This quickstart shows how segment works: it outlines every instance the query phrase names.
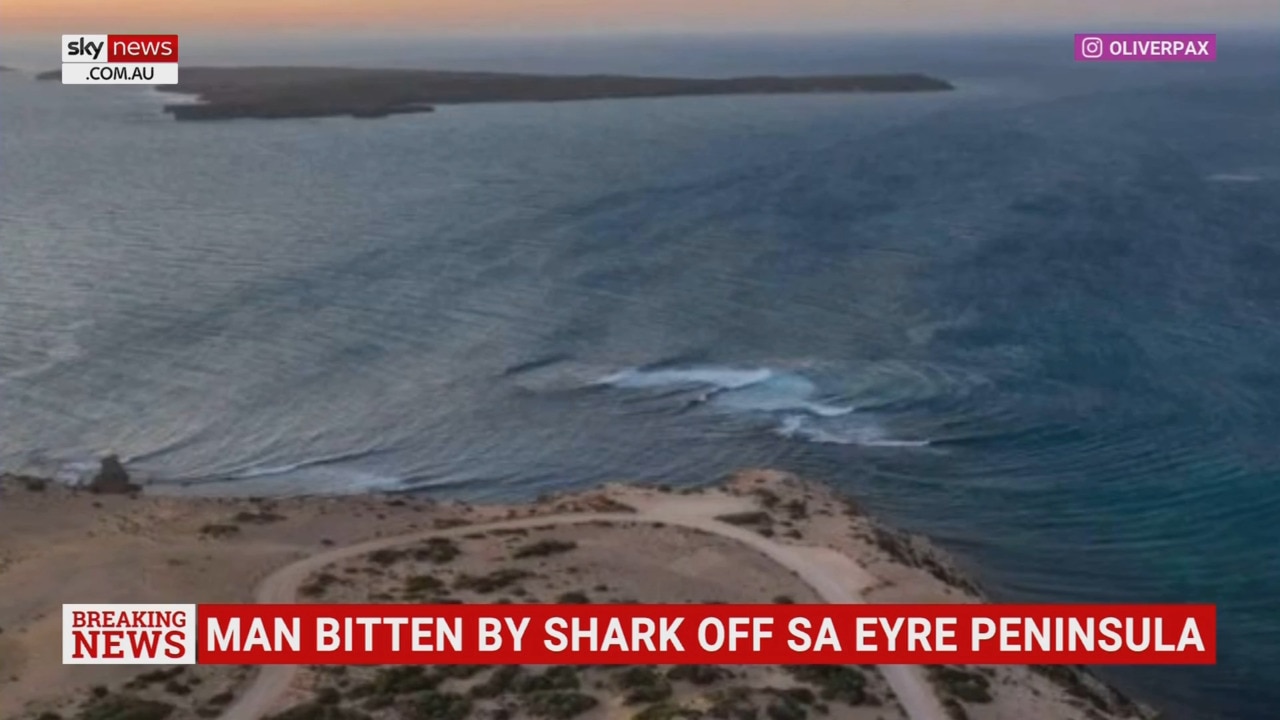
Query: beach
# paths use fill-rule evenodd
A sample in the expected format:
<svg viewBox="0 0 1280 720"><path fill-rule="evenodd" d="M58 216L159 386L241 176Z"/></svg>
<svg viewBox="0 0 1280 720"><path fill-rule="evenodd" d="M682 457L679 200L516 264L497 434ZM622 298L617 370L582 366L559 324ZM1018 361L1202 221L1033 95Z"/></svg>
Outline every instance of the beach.
<svg viewBox="0 0 1280 720"><path fill-rule="evenodd" d="M821 716L859 720L1070 720L1153 717L1150 713L1086 673L1071 668L856 666L804 670L797 667L587 668L304 668L67 666L60 664L60 605L65 602L426 602L702 603L982 602L982 594L945 555L922 538L886 528L832 489L775 471L749 469L714 485L691 489L619 484L517 504L442 502L420 495L365 495L260 499L175 496L121 485L108 494L27 477L4 476L0 490L0 654L7 661L0 682L0 718L46 718L146 717L151 718L392 718L404 716L406 703L431 704L431 717L556 718L796 717Z"/></svg>

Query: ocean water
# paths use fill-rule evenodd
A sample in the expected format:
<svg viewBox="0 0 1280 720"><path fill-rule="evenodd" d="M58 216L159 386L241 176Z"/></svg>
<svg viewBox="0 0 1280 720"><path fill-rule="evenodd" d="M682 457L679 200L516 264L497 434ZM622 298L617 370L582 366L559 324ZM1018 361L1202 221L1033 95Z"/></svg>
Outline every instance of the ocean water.
<svg viewBox="0 0 1280 720"><path fill-rule="evenodd" d="M1063 38L850 38L462 43L408 42L308 49L183 46L187 62L310 62L345 57L353 64L722 75L766 72L927 71L955 81L958 92L932 95L715 98L442 108L431 116L179 125L164 118L154 90L66 87L0 74L0 467L81 478L104 451L120 452L133 473L177 489L208 493L423 491L482 499L517 498L614 479L703 484L744 465L788 468L848 489L898 525L929 533L950 547L999 600L1217 602L1220 611L1220 666L1193 670L1110 669L1105 676L1185 719L1267 720L1280 714L1280 444L1280 67L1276 37L1222 36L1216 65L1075 65Z"/></svg>

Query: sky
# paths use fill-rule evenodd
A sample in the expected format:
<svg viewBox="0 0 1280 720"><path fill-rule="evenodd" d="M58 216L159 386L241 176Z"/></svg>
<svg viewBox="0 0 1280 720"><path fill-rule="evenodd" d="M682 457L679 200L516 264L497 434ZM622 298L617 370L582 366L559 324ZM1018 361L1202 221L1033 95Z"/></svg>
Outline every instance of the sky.
<svg viewBox="0 0 1280 720"><path fill-rule="evenodd" d="M0 32L11 33L207 32L247 30L385 31L474 34L633 33L642 32L970 31L1047 28L1103 29L1120 26L1136 32L1159 23L1210 32L1258 23L1274 26L1280 18L1278 0L3 0L0 4Z"/></svg>

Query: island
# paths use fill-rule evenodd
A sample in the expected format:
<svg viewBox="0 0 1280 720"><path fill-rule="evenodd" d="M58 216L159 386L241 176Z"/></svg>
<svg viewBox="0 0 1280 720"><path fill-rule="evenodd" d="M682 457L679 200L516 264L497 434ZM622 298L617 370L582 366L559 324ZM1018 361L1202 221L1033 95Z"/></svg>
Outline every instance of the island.
<svg viewBox="0 0 1280 720"><path fill-rule="evenodd" d="M500 102L543 102L690 96L824 93L878 93L943 91L955 89L949 82L920 74L835 75L809 76L762 76L723 78L689 78L610 75L550 75L422 70L303 67L182 67L179 84L156 86L161 91L196 96L197 102L167 104L164 109L178 120L263 119L343 116L374 118L396 114L431 112L437 105ZM60 80L60 70L39 74L39 79Z"/></svg>

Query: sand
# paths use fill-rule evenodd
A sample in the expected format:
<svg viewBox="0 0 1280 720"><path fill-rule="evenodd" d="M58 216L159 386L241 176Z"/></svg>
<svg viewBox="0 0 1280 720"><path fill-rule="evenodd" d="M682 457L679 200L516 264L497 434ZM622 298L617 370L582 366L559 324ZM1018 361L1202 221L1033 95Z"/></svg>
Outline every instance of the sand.
<svg viewBox="0 0 1280 720"><path fill-rule="evenodd" d="M242 720L281 713L290 718L492 717L619 718L850 718L854 720L1029 720L1146 717L1152 715L1088 675L1073 669L849 667L819 677L775 667L705 668L695 672L660 667L551 669L558 693L531 692L549 669L523 667L514 678L494 668L470 668L441 679L422 669L370 668L177 668L166 671L152 668L60 665L60 605L65 602L405 602L621 602L982 602L982 597L945 556L922 539L886 529L828 488L773 471L744 471L718 487L682 494L622 485L516 506L437 503L425 498L370 496L260 500L93 494L50 483L6 476L0 484L0 718L111 718L122 702L137 703L135 718ZM515 567L529 575L483 593L458 581ZM434 558L397 549L420 547L425 536L448 532L448 551ZM551 538L565 550L514 560L514 549ZM491 523L520 524L525 517L540 520L497 530Z"/></svg>

